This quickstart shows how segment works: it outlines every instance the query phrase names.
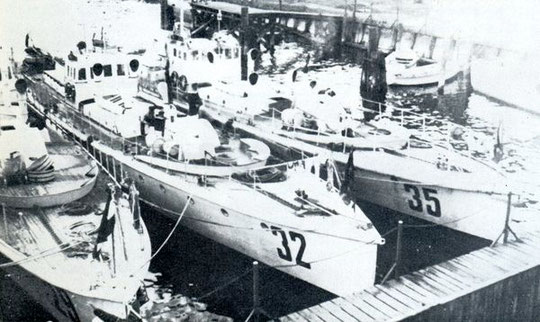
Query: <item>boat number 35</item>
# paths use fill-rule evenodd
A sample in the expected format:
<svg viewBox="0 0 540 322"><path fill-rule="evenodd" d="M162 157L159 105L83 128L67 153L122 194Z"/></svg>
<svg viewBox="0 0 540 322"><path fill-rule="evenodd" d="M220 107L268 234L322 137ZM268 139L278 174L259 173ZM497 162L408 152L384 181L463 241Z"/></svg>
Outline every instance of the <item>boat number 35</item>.
<svg viewBox="0 0 540 322"><path fill-rule="evenodd" d="M418 212L424 212L424 205L428 214L437 217L441 217L441 208L440 201L436 197L437 192L435 189L427 188L423 187L420 189L416 186L409 184L404 184L404 188L406 192L411 193L410 199L408 200L408 204L411 209ZM419 192L422 191L422 193Z"/></svg>
<svg viewBox="0 0 540 322"><path fill-rule="evenodd" d="M305 237L301 234L293 231L289 231L288 234L282 229L273 225L269 226L265 223L261 223L261 228L271 231L273 235L281 237L282 247L278 247L277 250L278 256L282 259L291 262L293 261L292 254L291 250L289 246L289 241L293 243L299 243L298 253L296 255L295 260L296 264L307 269L311 269L310 263L307 263L302 260L306 247L306 242Z"/></svg>

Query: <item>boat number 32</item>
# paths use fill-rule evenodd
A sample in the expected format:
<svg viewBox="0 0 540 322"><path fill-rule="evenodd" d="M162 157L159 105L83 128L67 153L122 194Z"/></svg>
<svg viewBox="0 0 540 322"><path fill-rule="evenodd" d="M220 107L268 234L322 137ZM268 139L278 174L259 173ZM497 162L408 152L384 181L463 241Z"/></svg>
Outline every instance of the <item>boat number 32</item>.
<svg viewBox="0 0 540 322"><path fill-rule="evenodd" d="M441 208L440 201L436 197L437 191L434 189L422 187L421 189L414 185L408 184L404 184L405 191L411 194L408 204L411 209L418 212L423 212L425 207L426 212L430 215L437 217L441 217Z"/></svg>
<svg viewBox="0 0 540 322"><path fill-rule="evenodd" d="M281 237L281 241L282 247L278 247L277 250L278 256L282 259L291 262L293 262L292 253L288 243L299 243L299 247L295 259L296 264L307 269L311 269L311 264L307 263L302 260L306 247L306 242L305 238L302 234L292 231L288 231L288 234L282 229L273 225L269 226L265 223L261 223L261 226L263 229L270 230L274 236Z"/></svg>

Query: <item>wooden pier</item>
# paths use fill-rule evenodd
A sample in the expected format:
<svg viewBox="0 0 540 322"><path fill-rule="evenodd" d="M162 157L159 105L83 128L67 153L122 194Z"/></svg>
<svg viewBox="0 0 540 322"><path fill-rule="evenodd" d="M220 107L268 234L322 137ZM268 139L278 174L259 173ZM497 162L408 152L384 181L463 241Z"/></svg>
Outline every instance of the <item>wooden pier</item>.
<svg viewBox="0 0 540 322"><path fill-rule="evenodd" d="M396 280L391 280L381 285L376 285L362 292L346 297L342 297L281 317L280 321L396 321L400 320L431 321L533 321L540 316L540 231L536 230L520 236L521 241L512 241L505 244L497 244L493 247L487 247L433 266L402 276Z"/></svg>

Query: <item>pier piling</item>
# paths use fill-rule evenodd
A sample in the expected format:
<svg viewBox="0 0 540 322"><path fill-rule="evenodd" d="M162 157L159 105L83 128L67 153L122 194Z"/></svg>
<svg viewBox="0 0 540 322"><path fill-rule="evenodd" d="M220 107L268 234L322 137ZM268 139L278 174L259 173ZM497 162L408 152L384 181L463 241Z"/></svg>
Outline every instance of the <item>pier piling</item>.
<svg viewBox="0 0 540 322"><path fill-rule="evenodd" d="M380 105L372 102L379 102L384 103L386 98L387 88L386 80L385 55L378 50L380 35L380 30L376 27L369 27L368 49L367 56L364 60L362 66L362 71L360 87L360 93L363 100L362 104L364 108L375 111L374 113L364 112L364 116L367 122L372 119L379 113L385 111L379 111Z"/></svg>
<svg viewBox="0 0 540 322"><path fill-rule="evenodd" d="M240 36L241 58L241 80L247 80L248 73L247 60L247 36L246 34L249 22L249 11L248 7L244 6L241 9L241 29Z"/></svg>
<svg viewBox="0 0 540 322"><path fill-rule="evenodd" d="M2 203L1 206L2 208L3 224L5 232L6 239L8 242L10 241L8 225L7 224L7 220L5 204Z"/></svg>
<svg viewBox="0 0 540 322"><path fill-rule="evenodd" d="M397 239L396 251L395 262L395 279L398 279L401 275L401 265L402 245L403 224L403 220L399 220L398 222Z"/></svg>
<svg viewBox="0 0 540 322"><path fill-rule="evenodd" d="M253 320L256 322L260 321L259 320L259 308L260 304L259 295L259 263L255 260L253 263Z"/></svg>
<svg viewBox="0 0 540 322"><path fill-rule="evenodd" d="M393 264L390 269L383 278L380 284L385 284L389 277L394 273L395 279L398 279L401 275L401 262L402 244L403 224L403 220L398 220L397 234L396 251L395 260Z"/></svg>

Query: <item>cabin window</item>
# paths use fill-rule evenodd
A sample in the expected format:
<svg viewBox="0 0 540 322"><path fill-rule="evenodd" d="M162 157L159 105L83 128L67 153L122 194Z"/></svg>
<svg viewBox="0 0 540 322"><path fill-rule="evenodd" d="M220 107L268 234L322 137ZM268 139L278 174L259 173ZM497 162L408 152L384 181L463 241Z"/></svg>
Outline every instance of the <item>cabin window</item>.
<svg viewBox="0 0 540 322"><path fill-rule="evenodd" d="M123 76L127 73L125 73L125 69L123 64L118 64L117 67L117 75L119 76Z"/></svg>
<svg viewBox="0 0 540 322"><path fill-rule="evenodd" d="M227 48L226 50L225 48L225 54L226 58L232 58L231 53L231 49Z"/></svg>
<svg viewBox="0 0 540 322"><path fill-rule="evenodd" d="M93 68L90 68L90 78L93 79L94 77L94 75Z"/></svg>
<svg viewBox="0 0 540 322"><path fill-rule="evenodd" d="M110 65L104 65L104 75L105 77L109 77L112 76L112 66Z"/></svg>
<svg viewBox="0 0 540 322"><path fill-rule="evenodd" d="M234 58L238 58L239 56L239 50L240 49L236 48L234 50Z"/></svg>
<svg viewBox="0 0 540 322"><path fill-rule="evenodd" d="M192 52L193 59L196 60L198 59L198 54L199 54L197 50L196 50Z"/></svg>
<svg viewBox="0 0 540 322"><path fill-rule="evenodd" d="M183 59L186 60L187 60L187 53L185 52L183 52Z"/></svg>
<svg viewBox="0 0 540 322"><path fill-rule="evenodd" d="M175 47L173 50L173 56L176 57L177 55L177 50Z"/></svg>
<svg viewBox="0 0 540 322"><path fill-rule="evenodd" d="M81 68L80 70L79 68L78 76L78 80L86 80L86 70L85 68Z"/></svg>

